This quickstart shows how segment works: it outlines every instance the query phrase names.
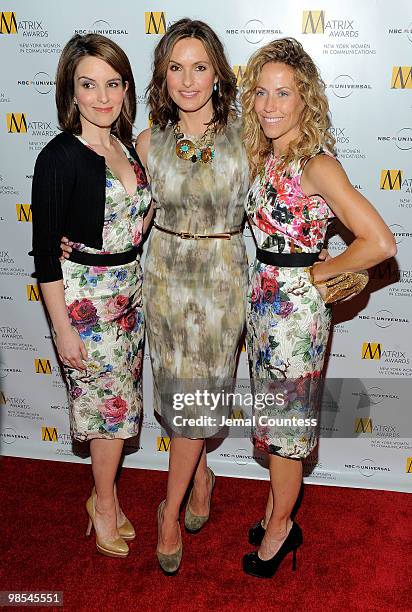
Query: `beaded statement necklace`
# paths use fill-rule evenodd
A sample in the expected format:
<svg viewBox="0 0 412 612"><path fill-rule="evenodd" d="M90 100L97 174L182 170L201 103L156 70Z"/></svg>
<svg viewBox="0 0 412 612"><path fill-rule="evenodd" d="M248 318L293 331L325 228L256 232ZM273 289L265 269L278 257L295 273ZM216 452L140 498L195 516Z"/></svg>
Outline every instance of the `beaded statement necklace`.
<svg viewBox="0 0 412 612"><path fill-rule="evenodd" d="M179 124L178 123L173 125L173 130L176 143L176 154L180 159L189 160L193 163L200 162L205 164L213 161L215 154L214 140L215 136L215 129L213 125L207 127L201 138L190 140L184 137Z"/></svg>

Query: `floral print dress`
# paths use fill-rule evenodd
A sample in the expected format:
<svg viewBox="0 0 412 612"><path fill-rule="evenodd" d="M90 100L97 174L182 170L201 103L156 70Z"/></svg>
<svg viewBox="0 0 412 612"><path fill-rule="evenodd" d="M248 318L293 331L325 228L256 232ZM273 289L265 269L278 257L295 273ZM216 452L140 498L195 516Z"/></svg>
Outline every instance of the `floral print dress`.
<svg viewBox="0 0 412 612"><path fill-rule="evenodd" d="M317 441L317 421L321 374L330 327L331 311L324 303L317 289L312 285L307 271L302 267L277 267L255 260L253 264L248 299L247 338L250 372L256 391L280 392L284 398L274 407L267 407L256 415L252 441L256 447L270 453L300 460L310 454ZM271 154L249 190L246 202L246 210L250 220L255 240L260 249L275 253L312 253L321 251L329 221L334 217L325 200L318 196L306 196L301 189L301 177L306 160L301 160L279 172L279 161Z"/></svg>
<svg viewBox="0 0 412 612"><path fill-rule="evenodd" d="M82 265L66 260L62 265L65 299L71 324L83 340L87 351L86 370L80 371L64 366L69 391L70 427L73 438L83 441L95 438L128 438L137 434L142 410L142 371L144 332L144 321L142 307L142 271L139 257L129 264L110 267ZM100 251L78 243L69 242L74 248L90 253L114 253L126 251L141 244L143 218L150 204L151 197L143 168L131 156L128 150L120 143L136 174L136 191L131 197L120 182L106 166L106 196L103 235L103 246Z"/></svg>

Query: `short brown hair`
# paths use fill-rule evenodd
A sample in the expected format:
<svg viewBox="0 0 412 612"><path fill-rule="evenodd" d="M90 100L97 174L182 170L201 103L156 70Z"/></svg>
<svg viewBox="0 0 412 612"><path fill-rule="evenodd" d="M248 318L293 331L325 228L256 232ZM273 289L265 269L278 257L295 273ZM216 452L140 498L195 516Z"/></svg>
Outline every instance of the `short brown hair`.
<svg viewBox="0 0 412 612"><path fill-rule="evenodd" d="M224 47L216 34L209 25L202 21L185 18L176 22L170 26L155 48L154 55L153 76L146 90L151 120L163 130L169 122L173 124L178 122L178 107L171 98L167 89L166 77L169 61L175 44L183 38L196 38L202 42L219 80L217 91L213 91L212 96L214 115L212 120L217 130L222 130L227 126L228 122L237 116L236 93L236 78L225 55Z"/></svg>
<svg viewBox="0 0 412 612"><path fill-rule="evenodd" d="M99 58L111 66L121 77L124 85L128 82L128 87L120 115L112 127L112 133L118 137L122 142L130 146L132 142L132 130L136 114L136 99L134 79L129 61L124 51L112 40L102 35L89 33L83 36L79 35L73 36L65 46L59 60L56 76L56 101L59 125L62 130L77 134L81 134L81 125L79 112L73 101L74 95L74 73L81 59L87 56Z"/></svg>

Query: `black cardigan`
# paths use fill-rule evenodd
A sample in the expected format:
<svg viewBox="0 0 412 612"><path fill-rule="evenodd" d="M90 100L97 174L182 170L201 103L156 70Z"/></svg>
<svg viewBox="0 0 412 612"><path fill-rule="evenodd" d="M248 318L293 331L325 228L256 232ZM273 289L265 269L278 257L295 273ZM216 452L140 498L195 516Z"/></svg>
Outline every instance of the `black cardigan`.
<svg viewBox="0 0 412 612"><path fill-rule="evenodd" d="M105 207L106 181L106 168L105 159L83 144L72 133L62 132L51 140L40 153L35 164L32 189L33 250L29 253L34 256L36 275L39 282L49 282L62 279L62 272L59 258L61 254L60 244L62 236L67 236L70 240L84 244L89 247L101 249ZM130 153L144 171L143 167L134 149L128 148Z"/></svg>

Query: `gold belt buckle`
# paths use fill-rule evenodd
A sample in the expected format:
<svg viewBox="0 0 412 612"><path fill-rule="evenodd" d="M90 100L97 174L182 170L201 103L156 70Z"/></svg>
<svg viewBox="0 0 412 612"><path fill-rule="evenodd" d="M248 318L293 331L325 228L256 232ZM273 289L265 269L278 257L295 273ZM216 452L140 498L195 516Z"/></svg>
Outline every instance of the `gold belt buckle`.
<svg viewBox="0 0 412 612"><path fill-rule="evenodd" d="M180 238L185 240L187 239L191 239L194 235L187 232L183 232L183 231L178 234Z"/></svg>

